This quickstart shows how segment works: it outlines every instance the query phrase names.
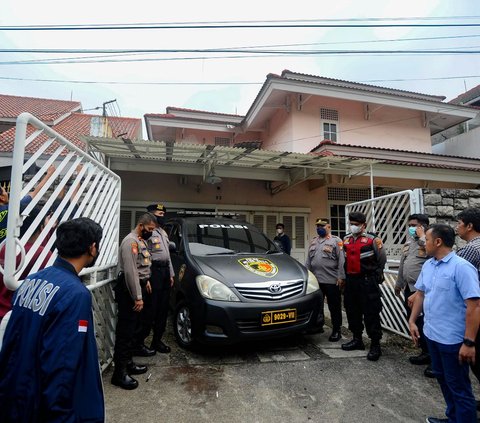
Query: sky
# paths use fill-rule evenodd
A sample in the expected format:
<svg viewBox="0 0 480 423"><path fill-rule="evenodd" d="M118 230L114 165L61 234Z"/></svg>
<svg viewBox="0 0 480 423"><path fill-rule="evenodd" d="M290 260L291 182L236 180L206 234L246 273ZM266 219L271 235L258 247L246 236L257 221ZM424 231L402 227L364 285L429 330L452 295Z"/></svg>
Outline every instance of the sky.
<svg viewBox="0 0 480 423"><path fill-rule="evenodd" d="M55 25L146 24L202 22L218 26L240 21L269 24L394 24L480 24L480 13L477 0L395 0L337 1L299 0L289 2L244 0L240 2L208 0L200 1L167 2L140 0L128 3L109 0L73 2L54 0L29 2L28 7L20 7L17 0L1 0L0 8L0 94L81 101L85 113L102 113L102 104L112 100L117 102L107 106L107 114L141 118L147 113L165 113L166 107L171 106L245 115L269 73L279 74L284 70L429 94L442 95L449 100L480 83L480 27L401 27L257 28L155 29L22 31L5 29L20 26ZM227 49L231 48L298 51L305 50L387 50L382 54L298 54L292 55L219 52L135 53L129 55L67 52L58 54L8 51L14 49L79 49L84 50L107 49L121 50L157 49L170 50ZM393 54L391 50L441 50L463 50L463 54ZM75 63L44 63L59 58ZM79 63L79 58L88 58L91 63Z"/></svg>

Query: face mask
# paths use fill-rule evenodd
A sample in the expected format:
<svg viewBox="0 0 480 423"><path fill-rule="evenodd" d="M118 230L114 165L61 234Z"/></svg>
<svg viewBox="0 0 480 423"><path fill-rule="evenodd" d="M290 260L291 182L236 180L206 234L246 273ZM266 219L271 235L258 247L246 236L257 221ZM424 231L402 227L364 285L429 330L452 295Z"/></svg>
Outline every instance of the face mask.
<svg viewBox="0 0 480 423"><path fill-rule="evenodd" d="M413 237L416 235L416 228L414 227L409 227L408 230L410 236Z"/></svg>
<svg viewBox="0 0 480 423"><path fill-rule="evenodd" d="M84 267L89 268L94 267L95 264L99 255L99 251L97 248L97 252L96 256L94 256L93 260L87 265Z"/></svg>
<svg viewBox="0 0 480 423"><path fill-rule="evenodd" d="M325 237L327 233L326 229L321 227L317 228L317 234L321 237Z"/></svg>
<svg viewBox="0 0 480 423"><path fill-rule="evenodd" d="M157 223L161 226L163 227L165 223L165 216L156 216Z"/></svg>
<svg viewBox="0 0 480 423"><path fill-rule="evenodd" d="M283 229L279 228L276 229L277 234L279 234L279 235L283 233Z"/></svg>
<svg viewBox="0 0 480 423"><path fill-rule="evenodd" d="M354 225L350 225L350 229L353 234L357 234L361 232L362 230L361 226Z"/></svg>
<svg viewBox="0 0 480 423"><path fill-rule="evenodd" d="M141 233L141 236L143 240L147 240L151 237L153 232L152 231L148 231L144 229L143 229Z"/></svg>

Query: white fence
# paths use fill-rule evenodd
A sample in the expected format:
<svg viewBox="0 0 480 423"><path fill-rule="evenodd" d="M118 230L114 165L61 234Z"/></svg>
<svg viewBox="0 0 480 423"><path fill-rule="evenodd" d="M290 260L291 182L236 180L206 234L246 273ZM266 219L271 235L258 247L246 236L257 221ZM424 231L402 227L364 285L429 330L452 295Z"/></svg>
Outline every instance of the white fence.
<svg viewBox="0 0 480 423"><path fill-rule="evenodd" d="M52 264L56 257L55 240L55 227L62 221L78 217L88 217L100 224L103 229L103 235L100 245L100 253L95 267L82 270L81 275L92 295L98 347L102 368L106 367L112 359L114 342L115 306L111 284L115 276L118 248L121 182L118 176L71 142L28 113L22 113L17 120L13 157L6 243L4 278L5 285L11 289L16 289L20 283L19 277L28 266L31 274L39 269L49 251L53 253L47 264ZM52 165L56 168L44 185L28 205L21 211L20 200L37 186ZM38 227L44 221L47 214L51 214L50 220L26 254L24 246ZM27 231L20 237L20 229L24 219L37 206L42 208ZM26 180L30 168L40 166L31 179ZM45 247L37 260L31 263L32 259L40 246ZM17 255L21 256L21 263L17 266Z"/></svg>
<svg viewBox="0 0 480 423"><path fill-rule="evenodd" d="M346 221L348 221L348 214L353 211L363 212L367 217L367 231L375 232L382 239L387 255L388 261L385 273L385 282L380 286L382 294L382 309L381 318L382 326L388 330L408 338L410 338L403 301L403 293L401 298L395 297L394 288L398 273L397 269L403 245L406 241L407 225L409 215L423 212L423 204L422 193L420 189L404 191L346 205Z"/></svg>

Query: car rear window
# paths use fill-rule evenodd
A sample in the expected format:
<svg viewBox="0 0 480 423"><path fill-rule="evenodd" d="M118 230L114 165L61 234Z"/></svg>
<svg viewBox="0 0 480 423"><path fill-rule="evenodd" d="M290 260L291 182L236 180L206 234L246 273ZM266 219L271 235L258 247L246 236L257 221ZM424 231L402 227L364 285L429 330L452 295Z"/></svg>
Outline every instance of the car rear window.
<svg viewBox="0 0 480 423"><path fill-rule="evenodd" d="M187 222L187 237L190 250L193 255L222 255L244 253L253 253L262 254L268 252L277 252L278 250L273 242L268 239L265 235L256 228L250 225L235 223L209 223Z"/></svg>

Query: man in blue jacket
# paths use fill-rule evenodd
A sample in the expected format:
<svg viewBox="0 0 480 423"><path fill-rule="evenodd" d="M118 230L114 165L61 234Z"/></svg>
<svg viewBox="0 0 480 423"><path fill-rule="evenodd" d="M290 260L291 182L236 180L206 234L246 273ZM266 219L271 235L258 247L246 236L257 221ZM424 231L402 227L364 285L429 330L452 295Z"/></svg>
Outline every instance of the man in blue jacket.
<svg viewBox="0 0 480 423"><path fill-rule="evenodd" d="M30 423L41 422L103 422L105 417L103 391L94 330L91 294L82 283L78 275L82 269L93 265L99 253L99 245L102 235L102 228L89 218L79 218L62 223L57 229L56 244L59 256L53 265L27 277L14 295L12 314L6 330L0 355L0 422Z"/></svg>

